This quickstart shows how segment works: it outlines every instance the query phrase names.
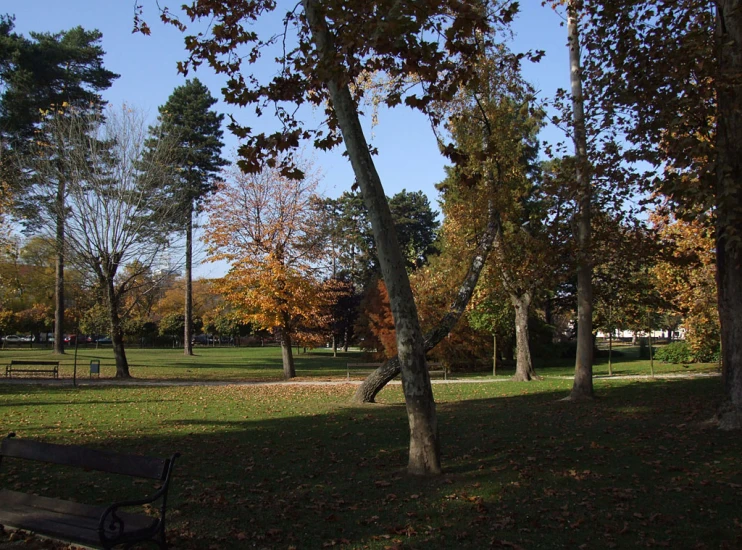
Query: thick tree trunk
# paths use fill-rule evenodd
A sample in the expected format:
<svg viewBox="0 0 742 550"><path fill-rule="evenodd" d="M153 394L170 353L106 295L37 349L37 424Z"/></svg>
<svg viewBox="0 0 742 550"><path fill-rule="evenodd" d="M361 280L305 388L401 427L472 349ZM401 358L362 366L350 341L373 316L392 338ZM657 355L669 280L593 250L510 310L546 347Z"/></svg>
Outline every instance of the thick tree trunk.
<svg viewBox="0 0 742 550"><path fill-rule="evenodd" d="M447 313L443 316L434 329L425 334L425 349L426 353L431 350L447 336L457 323L464 311L472 295L495 240L500 231L500 216L490 204L488 223L487 227L472 258L468 271L461 284L454 300ZM374 402L376 395L392 380L400 373L399 358L394 356L366 378L356 391L352 401L357 404Z"/></svg>
<svg viewBox="0 0 742 550"><path fill-rule="evenodd" d="M426 366L423 336L419 326L416 306L407 275L405 262L398 243L391 213L359 120L357 109L347 85L339 77L335 49L329 29L316 0L303 0L304 11L310 27L320 61L318 68L325 82L350 160L368 212L376 245L382 274L388 293L395 326L410 432L408 472L414 475L435 475L441 473L437 418L431 384Z"/></svg>
<svg viewBox="0 0 742 550"><path fill-rule="evenodd" d="M193 332L193 303L192 280L193 237L193 205L191 202L187 213L186 228L185 265L185 298L184 321L184 354L188 356L193 355L193 348L192 344Z"/></svg>
<svg viewBox="0 0 742 550"><path fill-rule="evenodd" d="M650 372L652 377L654 377L654 361L652 347L653 344L652 339L652 330L650 327L648 330L648 345L650 364Z"/></svg>
<svg viewBox="0 0 742 550"><path fill-rule="evenodd" d="M497 333L493 331L493 376L497 376L497 358L498 354L497 343Z"/></svg>
<svg viewBox="0 0 742 550"><path fill-rule="evenodd" d="M593 359L592 321L592 270L590 258L591 234L591 185L588 171L587 142L584 111L578 21L578 14L573 0L568 4L568 29L571 75L570 75L573 111L573 130L577 162L576 179L578 202L578 210L576 214L577 266L577 347L574 384L568 399L573 400L593 399L592 363Z"/></svg>
<svg viewBox="0 0 742 550"><path fill-rule="evenodd" d="M56 199L56 234L55 238L56 254L55 285L55 313L54 336L53 352L56 354L64 354L64 311L65 307L64 290L64 259L65 237L64 207L65 205L65 181L59 180Z"/></svg>
<svg viewBox="0 0 742 550"><path fill-rule="evenodd" d="M291 337L287 323L285 323L281 328L281 345L283 369L285 379L290 379L296 377L296 374L293 356Z"/></svg>
<svg viewBox="0 0 742 550"><path fill-rule="evenodd" d="M515 310L515 325L517 354L516 365L516 371L513 379L517 381L529 381L537 377L532 363L529 338L528 319L531 300L531 296L529 292L520 295L511 294L510 298Z"/></svg>
<svg viewBox="0 0 742 550"><path fill-rule="evenodd" d="M718 300L721 326L722 369L725 397L719 412L719 426L723 429L742 429L742 245L739 238L742 233L742 79L742 0L718 0L717 4L717 38L720 73L717 82L718 113L717 120L717 145L716 236Z"/></svg>
<svg viewBox="0 0 742 550"><path fill-rule="evenodd" d="M123 340L123 329L121 323L119 311L119 297L116 292L114 284L114 277L112 274L105 282L107 290L112 343L114 356L116 367L116 378L129 378L131 377L125 352Z"/></svg>

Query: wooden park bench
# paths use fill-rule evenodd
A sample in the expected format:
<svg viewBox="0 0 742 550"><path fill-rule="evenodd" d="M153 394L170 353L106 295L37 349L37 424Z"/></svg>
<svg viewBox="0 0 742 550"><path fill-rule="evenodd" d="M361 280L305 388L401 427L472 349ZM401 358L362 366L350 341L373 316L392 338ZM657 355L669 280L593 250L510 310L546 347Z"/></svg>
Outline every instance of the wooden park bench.
<svg viewBox="0 0 742 550"><path fill-rule="evenodd" d="M12 360L9 365L6 366L6 377L12 377L12 373L41 374L50 373L54 379L59 377L59 361L45 361L23 360Z"/></svg>
<svg viewBox="0 0 742 550"><path fill-rule="evenodd" d="M439 362L429 362L427 363L430 375L442 375L445 381L446 379L447 381L448 369L443 363Z"/></svg>
<svg viewBox="0 0 742 550"><path fill-rule="evenodd" d="M346 363L347 375L347 379L350 380L350 375L351 369L356 368L361 369L374 370L382 366L383 363L378 362L376 363L368 363L359 362L355 363ZM442 374L445 380L447 380L448 369L441 362L428 362L427 365L431 376L435 374Z"/></svg>
<svg viewBox="0 0 742 550"><path fill-rule="evenodd" d="M1 488L0 493L0 524L6 527L34 532L48 537L96 548L108 549L120 545L130 546L139 542L152 541L162 548L166 548L165 533L165 518L168 489L173 465L178 453L167 459L163 459L96 450L79 446L54 444L18 439L11 432L0 444L0 460L11 458L69 466L115 474L153 480L153 493L140 499L115 502L107 506L85 504ZM143 514L142 506L158 503L160 507L156 516ZM140 510L124 511L123 509L136 507Z"/></svg>

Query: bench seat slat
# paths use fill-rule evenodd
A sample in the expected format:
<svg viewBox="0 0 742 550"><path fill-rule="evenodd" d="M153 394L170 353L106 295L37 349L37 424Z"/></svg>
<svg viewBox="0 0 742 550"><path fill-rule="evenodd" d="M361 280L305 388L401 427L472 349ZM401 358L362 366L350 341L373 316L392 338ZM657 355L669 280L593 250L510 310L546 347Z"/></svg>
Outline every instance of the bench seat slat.
<svg viewBox="0 0 742 550"><path fill-rule="evenodd" d="M9 371L7 372L14 373L50 373L55 374L58 372L57 369L19 369L15 368L11 370L13 371Z"/></svg>
<svg viewBox="0 0 742 550"><path fill-rule="evenodd" d="M58 366L60 362L56 361L47 361L25 360L11 360L10 364L11 366L22 365L27 365L31 366L35 365L42 366Z"/></svg>
<svg viewBox="0 0 742 550"><path fill-rule="evenodd" d="M22 493L3 489L0 493L0 524L23 529L70 540L74 540L93 545L100 545L98 530L99 520L106 507L95 506ZM124 537L129 538L141 533L154 532L157 524L156 519L141 515L122 512L118 512L125 525Z"/></svg>
<svg viewBox="0 0 742 550"><path fill-rule="evenodd" d="M158 480L163 480L167 472L168 460L136 455L127 455L69 445L54 444L13 438L4 438L0 447L0 455L4 456L79 467L111 473Z"/></svg>

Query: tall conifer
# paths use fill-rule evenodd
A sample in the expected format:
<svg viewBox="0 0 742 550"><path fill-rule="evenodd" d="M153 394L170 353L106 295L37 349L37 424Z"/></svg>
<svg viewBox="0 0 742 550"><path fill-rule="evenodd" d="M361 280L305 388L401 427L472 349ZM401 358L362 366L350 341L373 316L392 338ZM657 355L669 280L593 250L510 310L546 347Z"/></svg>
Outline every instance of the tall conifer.
<svg viewBox="0 0 742 550"><path fill-rule="evenodd" d="M217 101L198 79L192 79L175 89L165 104L159 108L158 127L153 129L156 135L173 137L178 143L176 166L179 174L169 192L170 198L179 206L174 209L175 215L172 221L176 229L185 233L185 272L184 351L185 355L192 355L192 280L194 216L198 214L203 199L214 190L216 177L220 168L229 163L221 157L223 131L220 127L224 117L211 109Z"/></svg>
<svg viewBox="0 0 742 550"><path fill-rule="evenodd" d="M103 35L97 30L88 31L79 26L59 33L30 33L30 39L14 33L13 17L5 16L0 19L0 83L3 91L0 97L0 144L5 159L15 159L3 162L3 177L13 190L17 205L31 226L38 218L39 207L44 207L54 213L57 256L55 283L55 306L54 353L63 353L65 237L64 215L67 179L63 176L56 181L41 181L32 179L36 172L22 168L35 160L28 157L28 149L34 140L44 139L44 120L50 110L66 110L70 112L100 112L105 104L99 93L111 86L118 75L104 68L103 61L104 51L100 44Z"/></svg>

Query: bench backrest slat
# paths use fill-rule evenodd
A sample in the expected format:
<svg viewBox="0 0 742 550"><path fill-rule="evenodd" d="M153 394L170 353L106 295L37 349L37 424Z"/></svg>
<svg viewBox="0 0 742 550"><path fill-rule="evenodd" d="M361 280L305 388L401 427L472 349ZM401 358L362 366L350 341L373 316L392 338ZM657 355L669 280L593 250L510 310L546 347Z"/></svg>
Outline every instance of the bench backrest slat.
<svg viewBox="0 0 742 550"><path fill-rule="evenodd" d="M11 366L20 365L28 365L49 366L58 366L60 362L56 361L43 361L21 360L11 360L10 364Z"/></svg>
<svg viewBox="0 0 742 550"><path fill-rule="evenodd" d="M135 477L163 480L167 472L167 467L169 460L136 455L125 455L74 446L46 443L36 441L22 440L9 437L2 440L0 447L0 454L4 457L26 459L64 465L79 467Z"/></svg>

